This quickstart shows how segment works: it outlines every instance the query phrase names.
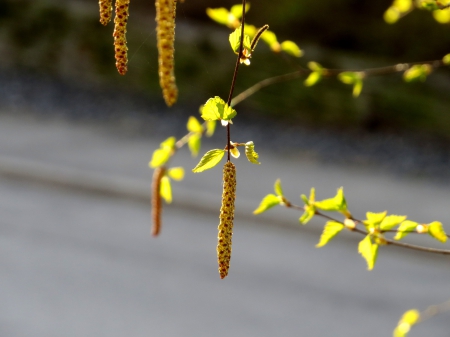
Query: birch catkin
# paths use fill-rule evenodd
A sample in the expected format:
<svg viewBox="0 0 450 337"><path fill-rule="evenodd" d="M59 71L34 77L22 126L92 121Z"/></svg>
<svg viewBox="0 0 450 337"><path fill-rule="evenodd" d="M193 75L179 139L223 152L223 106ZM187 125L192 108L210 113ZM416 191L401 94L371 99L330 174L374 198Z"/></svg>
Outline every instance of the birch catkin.
<svg viewBox="0 0 450 337"><path fill-rule="evenodd" d="M164 99L166 103L170 108L177 100L178 90L175 82L174 67L174 50L175 28L175 24L176 6L177 0L156 0L155 4L156 8L157 36L157 44L159 56L158 60L159 66L159 77Z"/></svg>
<svg viewBox="0 0 450 337"><path fill-rule="evenodd" d="M115 11L116 13L114 21L115 25L113 34L114 40L115 55L116 61L116 66L118 71L121 75L125 75L127 71L127 61L128 63L127 52L126 29L129 13L129 6L130 0L116 0L115 5Z"/></svg>
<svg viewBox="0 0 450 337"><path fill-rule="evenodd" d="M235 206L236 178L236 169L233 163L228 162L224 165L223 172L223 184L222 205L220 211L220 222L218 228L218 243L217 247L218 261L218 268L221 279L225 278L227 276L230 262L232 246L232 235L234 215Z"/></svg>
<svg viewBox="0 0 450 337"><path fill-rule="evenodd" d="M112 0L101 0L99 1L100 13L100 22L104 25L106 26L111 20L112 12Z"/></svg>
<svg viewBox="0 0 450 337"><path fill-rule="evenodd" d="M152 180L151 191L152 220L152 228L151 232L153 236L157 236L159 234L161 227L161 222L162 202L160 192L161 180L165 173L165 167L157 167L154 171Z"/></svg>

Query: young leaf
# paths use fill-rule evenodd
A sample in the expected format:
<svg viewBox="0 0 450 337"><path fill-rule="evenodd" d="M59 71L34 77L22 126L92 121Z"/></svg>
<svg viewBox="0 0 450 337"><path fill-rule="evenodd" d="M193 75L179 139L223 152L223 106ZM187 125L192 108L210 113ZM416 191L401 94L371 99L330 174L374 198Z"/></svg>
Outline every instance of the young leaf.
<svg viewBox="0 0 450 337"><path fill-rule="evenodd" d="M225 8L217 8L213 9L211 8L207 8L206 11L207 15L213 20L219 23L219 24L228 25L229 23L229 11Z"/></svg>
<svg viewBox="0 0 450 337"><path fill-rule="evenodd" d="M302 194L300 197L305 204L305 205L309 205L309 201L306 195Z"/></svg>
<svg viewBox="0 0 450 337"><path fill-rule="evenodd" d="M312 72L311 72L305 80L304 83L304 85L309 87L314 85L320 81L322 77L321 73L314 71Z"/></svg>
<svg viewBox="0 0 450 337"><path fill-rule="evenodd" d="M433 16L436 21L441 24L446 24L450 22L450 9L446 8L448 9L439 9L432 12Z"/></svg>
<svg viewBox="0 0 450 337"><path fill-rule="evenodd" d="M387 213L387 211L381 213L377 213L367 212L366 214L367 220L363 221L365 225L371 228L379 226L379 225L383 220L385 217Z"/></svg>
<svg viewBox="0 0 450 337"><path fill-rule="evenodd" d="M230 10L231 14L237 19L240 19L242 15L242 5L240 4L236 5L233 5ZM250 8L250 3L246 3L246 5L245 12L247 13Z"/></svg>
<svg viewBox="0 0 450 337"><path fill-rule="evenodd" d="M150 168L154 168L159 167L163 165L169 160L171 152L171 150L166 148L167 149L158 149L153 152L152 158L150 162L149 161L149 166Z"/></svg>
<svg viewBox="0 0 450 337"><path fill-rule="evenodd" d="M280 179L277 179L274 185L274 189L275 193L279 196L283 196L283 191L281 186L281 182Z"/></svg>
<svg viewBox="0 0 450 337"><path fill-rule="evenodd" d="M444 230L441 222L435 221L431 223L430 223L428 228L428 232L432 237L441 242L444 243L447 241L447 236Z"/></svg>
<svg viewBox="0 0 450 337"><path fill-rule="evenodd" d="M268 195L264 197L257 209L253 211L253 214L260 214L273 207L279 205L281 201L280 198L275 195L271 194L268 194Z"/></svg>
<svg viewBox="0 0 450 337"><path fill-rule="evenodd" d="M383 16L384 19L386 23L391 24L392 24L398 21L400 17L401 14L395 7L391 6L385 12Z"/></svg>
<svg viewBox="0 0 450 337"><path fill-rule="evenodd" d="M216 121L207 121L206 126L206 136L209 137L210 137L214 134L216 126Z"/></svg>
<svg viewBox="0 0 450 337"><path fill-rule="evenodd" d="M170 180L167 176L163 176L165 177L162 177L160 185L160 194L163 199L169 204L172 202L172 193Z"/></svg>
<svg viewBox="0 0 450 337"><path fill-rule="evenodd" d="M299 48L297 44L296 44L292 41L287 40L281 43L281 49L287 53L295 57L301 57L303 54L302 50Z"/></svg>
<svg viewBox="0 0 450 337"><path fill-rule="evenodd" d="M346 203L345 198L343 193L343 189L342 187L337 190L337 193L335 197L321 201L316 201L314 204L317 208L326 211L338 211L345 210L346 208Z"/></svg>
<svg viewBox="0 0 450 337"><path fill-rule="evenodd" d="M201 116L204 120L208 121L223 120L228 121L235 117L237 113L234 109L227 105L225 101L220 98L221 97L216 96L216 97L208 99L208 100L202 108L201 111Z"/></svg>
<svg viewBox="0 0 450 337"><path fill-rule="evenodd" d="M445 65L450 65L450 54L446 54L443 58L442 60Z"/></svg>
<svg viewBox="0 0 450 337"><path fill-rule="evenodd" d="M359 96L362 90L363 86L363 81L360 79L356 81L353 86L353 90L352 93L355 98Z"/></svg>
<svg viewBox="0 0 450 337"><path fill-rule="evenodd" d="M170 168L168 171L168 176L173 179L177 181L179 181L183 179L184 177L184 168L182 167L173 167L175 168Z"/></svg>
<svg viewBox="0 0 450 337"><path fill-rule="evenodd" d="M315 214L315 210L314 206L305 206L305 211L301 217L299 218L299 222L304 225L305 225L313 218Z"/></svg>
<svg viewBox="0 0 450 337"><path fill-rule="evenodd" d="M310 204L314 204L315 202L315 188L313 187L312 189L311 187L309 200Z"/></svg>
<svg viewBox="0 0 450 337"><path fill-rule="evenodd" d="M281 50L281 46L278 41L276 35L271 31L267 30L262 34L261 39L270 46L271 50L275 52L280 52Z"/></svg>
<svg viewBox="0 0 450 337"><path fill-rule="evenodd" d="M237 28L236 28L234 32L229 35L229 41L232 49L237 55L239 52L240 47L241 31L241 26ZM246 34L244 34L243 48L247 49L250 53L251 51L251 44L250 37Z"/></svg>
<svg viewBox="0 0 450 337"><path fill-rule="evenodd" d="M378 253L378 245L376 244L372 244L372 242L370 234L369 234L361 241L360 242L358 246L358 251L363 257L366 261L368 266L368 270L372 270L373 269L376 262L377 257Z"/></svg>
<svg viewBox="0 0 450 337"><path fill-rule="evenodd" d="M202 172L208 169L210 169L217 165L221 160L223 157L225 153L225 151L220 149L214 149L216 150L211 150L206 153L201 159L197 166L192 170L195 174L196 173Z"/></svg>
<svg viewBox="0 0 450 337"><path fill-rule="evenodd" d="M230 150L230 154L235 158L239 158L240 156L240 152L237 147L232 148Z"/></svg>
<svg viewBox="0 0 450 337"><path fill-rule="evenodd" d="M251 163L256 164L260 164L260 162L258 162L259 155L254 150L254 143L251 141L250 141L245 144L245 153L247 158Z"/></svg>
<svg viewBox="0 0 450 337"><path fill-rule="evenodd" d="M190 150L193 157L197 156L199 151L200 151L201 145L201 134L195 133L190 136L188 140L188 145Z"/></svg>
<svg viewBox="0 0 450 337"><path fill-rule="evenodd" d="M381 222L380 225L380 229L383 230L389 230L393 228L406 220L406 216L392 215L388 215L390 216L386 216Z"/></svg>
<svg viewBox="0 0 450 337"><path fill-rule="evenodd" d="M408 311L404 313L393 333L393 337L406 337L410 330L412 326L418 322L420 318L420 312L414 309Z"/></svg>
<svg viewBox="0 0 450 337"><path fill-rule="evenodd" d="M307 65L309 69L313 71L314 72L322 73L324 69L319 63L313 61L309 61Z"/></svg>
<svg viewBox="0 0 450 337"><path fill-rule="evenodd" d="M419 224L419 223L408 220L404 221L403 221L398 228L397 231L396 235L394 237L395 240L399 240L403 238L409 234L410 232L414 231Z"/></svg>
<svg viewBox="0 0 450 337"><path fill-rule="evenodd" d="M403 75L404 80L407 82L422 81L422 82L426 80L427 76L431 73L432 69L430 65L428 64L424 64L422 65L414 65L410 68L405 71Z"/></svg>
<svg viewBox="0 0 450 337"><path fill-rule="evenodd" d="M203 132L203 128L199 121L194 117L192 116L190 116L187 125L187 130L190 132L201 133Z"/></svg>
<svg viewBox="0 0 450 337"><path fill-rule="evenodd" d="M325 246L328 242L332 240L345 226L338 222L334 221L328 221L325 226L319 242L316 246L318 248Z"/></svg>
<svg viewBox="0 0 450 337"><path fill-rule="evenodd" d="M172 150L175 145L176 141L176 138L172 136L163 141L160 145L161 148L164 149Z"/></svg>

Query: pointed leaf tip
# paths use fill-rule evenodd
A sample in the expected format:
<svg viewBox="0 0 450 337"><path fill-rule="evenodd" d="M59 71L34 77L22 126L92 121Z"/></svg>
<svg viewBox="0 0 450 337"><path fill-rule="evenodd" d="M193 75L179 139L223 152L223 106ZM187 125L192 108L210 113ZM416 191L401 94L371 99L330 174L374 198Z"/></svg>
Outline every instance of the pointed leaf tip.
<svg viewBox="0 0 450 337"><path fill-rule="evenodd" d="M214 149L216 150L211 150L206 153L201 159L197 166L192 170L195 174L196 173L202 172L208 169L210 169L217 165L221 160L223 157L225 153L225 151L220 149Z"/></svg>
<svg viewBox="0 0 450 337"><path fill-rule="evenodd" d="M268 194L268 195L264 197L257 209L253 211L253 214L257 215L262 213L275 206L279 205L281 202L280 198L275 195L271 194Z"/></svg>

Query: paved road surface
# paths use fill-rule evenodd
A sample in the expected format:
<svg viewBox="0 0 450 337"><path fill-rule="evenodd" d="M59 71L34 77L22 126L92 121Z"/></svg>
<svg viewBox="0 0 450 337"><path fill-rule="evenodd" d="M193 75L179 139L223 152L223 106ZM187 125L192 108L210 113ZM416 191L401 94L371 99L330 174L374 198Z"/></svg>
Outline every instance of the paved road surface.
<svg viewBox="0 0 450 337"><path fill-rule="evenodd" d="M318 239L318 231L305 228L270 225L271 216L255 218L245 215L271 187L276 176L289 182L285 189L295 198L309 186L315 186L325 194L344 184L351 208L381 210L387 208L427 221L438 219L450 224L448 212L449 190L419 181L382 176L373 172L322 166L292 158L281 159L261 151L262 166L257 168L270 179L256 186L248 163L239 163L240 218L236 217L230 275L224 280L219 280L215 255L217 214L209 208L220 202L220 169L201 176L191 174L175 193L178 203L164 209L164 229L159 239L149 237L149 208L144 196L150 175L145 165L156 141L116 138L107 132L61 124L27 122L3 118L0 123L0 210L0 336L12 337L87 336L206 336L389 336L401 313L412 307L423 309L430 304L439 303L450 297L448 282L450 274L448 259L389 248L381 250L377 267L371 272L366 271L365 263L356 252L356 241L349 233L322 249L313 248ZM52 178L44 175L47 169L57 181L59 174L75 184L85 177L93 186L117 178L116 192L124 192L123 197L90 193L89 188L60 188L62 184L47 184ZM410 336L448 336L448 318L445 314L417 327ZM280 224L295 223L298 213L274 211L272 217L280 216ZM42 179L30 180L36 170ZM284 160L277 167L275 159ZM201 204L197 208L188 210L194 204ZM16 176L10 170L16 166ZM181 155L181 161L190 159Z"/></svg>

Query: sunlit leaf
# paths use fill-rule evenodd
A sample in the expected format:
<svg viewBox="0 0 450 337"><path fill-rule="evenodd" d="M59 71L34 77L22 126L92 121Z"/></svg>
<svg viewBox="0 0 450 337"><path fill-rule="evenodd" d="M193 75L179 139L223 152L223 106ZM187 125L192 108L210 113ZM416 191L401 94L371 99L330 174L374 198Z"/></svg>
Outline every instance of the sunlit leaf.
<svg viewBox="0 0 450 337"><path fill-rule="evenodd" d="M244 30L245 34L249 35L250 38L254 38L253 37L256 33L258 30L254 25L250 25L246 24L244 26Z"/></svg>
<svg viewBox="0 0 450 337"><path fill-rule="evenodd" d="M391 6L385 12L383 16L384 19L386 23L391 24L393 24L399 20L401 13L396 8Z"/></svg>
<svg viewBox="0 0 450 337"><path fill-rule="evenodd" d="M409 332L412 326L416 324L419 321L420 317L420 312L414 309L413 309L404 313L394 331L393 336L396 337L406 337Z"/></svg>
<svg viewBox="0 0 450 337"><path fill-rule="evenodd" d="M275 193L279 196L283 196L284 195L283 192L281 185L281 180L279 179L278 178L275 182L274 187L274 189Z"/></svg>
<svg viewBox="0 0 450 337"><path fill-rule="evenodd" d="M229 19L229 11L225 8L217 8L213 9L211 8L207 8L206 11L207 15L213 20L219 23L219 24L228 25Z"/></svg>
<svg viewBox="0 0 450 337"><path fill-rule="evenodd" d="M232 148L230 150L230 154L235 158L239 158L240 156L240 152L237 147Z"/></svg>
<svg viewBox="0 0 450 337"><path fill-rule="evenodd" d="M152 158L150 162L149 163L149 167L154 168L159 167L163 165L169 160L171 153L171 149L165 148L163 149L158 149L153 152Z"/></svg>
<svg viewBox="0 0 450 337"><path fill-rule="evenodd" d="M299 222L304 225L305 225L313 218L315 214L315 210L314 206L310 206L306 205L305 207L305 211L301 217L299 218Z"/></svg>
<svg viewBox="0 0 450 337"><path fill-rule="evenodd" d="M368 270L372 270L373 269L376 262L377 257L378 253L378 246L377 244L373 244L371 238L370 234L369 234L361 241L360 242L358 246L358 251L363 257L366 261L368 266Z"/></svg>
<svg viewBox="0 0 450 337"><path fill-rule="evenodd" d="M362 90L363 86L363 81L361 80L357 80L354 84L352 93L354 97L358 97L360 94Z"/></svg>
<svg viewBox="0 0 450 337"><path fill-rule="evenodd" d="M215 150L211 150L206 153L201 159L197 166L192 170L194 173L198 173L212 168L218 164L224 156L225 152L224 150L216 149Z"/></svg>
<svg viewBox="0 0 450 337"><path fill-rule="evenodd" d="M311 72L305 80L304 83L304 85L309 87L314 85L320 81L322 77L321 73L314 71L312 72Z"/></svg>
<svg viewBox="0 0 450 337"><path fill-rule="evenodd" d="M407 217L406 216L394 215L391 215L384 217L380 224L380 229L383 230L389 230L393 228L403 222L404 222Z"/></svg>
<svg viewBox="0 0 450 337"><path fill-rule="evenodd" d="M232 32L229 36L229 41L232 49L237 55L239 52L240 47L241 31L241 26L237 28L236 28L234 32ZM251 42L250 37L246 34L244 34L243 48L248 49L246 50L251 51Z"/></svg>
<svg viewBox="0 0 450 337"><path fill-rule="evenodd" d="M450 8L446 8L448 9L436 10L432 12L433 16L436 21L442 24L446 24L450 22Z"/></svg>
<svg viewBox="0 0 450 337"><path fill-rule="evenodd" d="M235 18L240 19L242 15L242 5L240 4L236 5L233 5L230 10L231 13ZM250 8L250 3L246 3L246 5L245 12L247 13Z"/></svg>
<svg viewBox="0 0 450 337"><path fill-rule="evenodd" d="M395 240L399 240L410 234L410 232L414 231L419 224L419 223L413 221L407 220L406 220L402 222L398 228L397 231L396 235L394 237Z"/></svg>
<svg viewBox="0 0 450 337"><path fill-rule="evenodd" d="M163 149L167 149L172 150L175 145L176 142L176 138L174 137L170 137L168 138L160 144L161 148Z"/></svg>
<svg viewBox="0 0 450 337"><path fill-rule="evenodd" d="M310 191L310 194L309 201L312 205L314 203L316 199L315 196L315 189L313 186Z"/></svg>
<svg viewBox="0 0 450 337"><path fill-rule="evenodd" d="M446 54L443 58L442 60L445 65L450 65L450 54Z"/></svg>
<svg viewBox="0 0 450 337"><path fill-rule="evenodd" d="M328 221L325 226L321 236L319 243L315 246L319 248L324 246L336 236L345 226L342 224L338 222L334 221Z"/></svg>
<svg viewBox="0 0 450 337"><path fill-rule="evenodd" d="M199 151L200 151L201 145L201 134L196 133L189 136L188 143L189 148L193 157L197 156Z"/></svg>
<svg viewBox="0 0 450 337"><path fill-rule="evenodd" d="M276 35L276 34L269 30L267 30L262 34L261 38L264 42L268 44L272 51L279 52L281 51L281 46L278 41Z"/></svg>
<svg viewBox="0 0 450 337"><path fill-rule="evenodd" d="M306 195L302 194L300 197L305 204L305 205L309 205L309 200Z"/></svg>
<svg viewBox="0 0 450 337"><path fill-rule="evenodd" d="M385 217L386 217L387 211L381 213L377 213L367 212L366 214L367 220L363 221L364 224L370 227L378 227Z"/></svg>
<svg viewBox="0 0 450 337"><path fill-rule="evenodd" d="M190 116L188 120L187 126L187 130L191 132L200 133L204 132L203 131L203 128L199 121L194 117L192 116Z"/></svg>
<svg viewBox="0 0 450 337"><path fill-rule="evenodd" d="M435 221L431 223L430 223L428 228L428 232L430 236L443 243L445 243L447 240L447 236L444 230L441 222Z"/></svg>
<svg viewBox="0 0 450 337"><path fill-rule="evenodd" d="M281 43L281 49L285 52L295 57L300 57L303 55L303 51L299 48L297 44L292 41L286 40Z"/></svg>
<svg viewBox="0 0 450 337"><path fill-rule="evenodd" d="M209 121L221 120L228 121L236 116L237 112L232 108L223 100L218 96L209 99L205 104L201 110L201 116L204 120Z"/></svg>
<svg viewBox="0 0 450 337"><path fill-rule="evenodd" d="M172 192L170 180L167 176L163 176L161 180L160 187L160 194L163 199L169 204L172 202Z"/></svg>
<svg viewBox="0 0 450 337"><path fill-rule="evenodd" d="M343 191L342 187L337 190L337 193L335 197L328 199L327 199L320 201L316 201L314 204L317 208L326 211L338 211L345 210L347 206L346 207L346 202Z"/></svg>
<svg viewBox="0 0 450 337"><path fill-rule="evenodd" d="M254 143L251 141L250 141L245 144L245 153L247 158L251 163L256 164L261 164L258 161L259 156L257 152L255 152L254 147Z"/></svg>
<svg viewBox="0 0 450 337"><path fill-rule="evenodd" d="M216 121L207 121L206 126L206 136L209 137L210 137L214 134L216 126Z"/></svg>
<svg viewBox="0 0 450 337"><path fill-rule="evenodd" d="M410 68L405 71L403 75L404 80L407 82L421 81L425 81L427 77L431 72L432 71L432 67L428 64L424 64L420 65L414 65Z"/></svg>
<svg viewBox="0 0 450 337"><path fill-rule="evenodd" d="M314 72L322 73L324 69L319 63L313 61L309 61L307 65L309 69L313 71Z"/></svg>
<svg viewBox="0 0 450 337"><path fill-rule="evenodd" d="M257 209L253 211L253 214L260 214L271 208L280 204L281 203L281 199L275 195L271 194L268 194L268 195L264 197Z"/></svg>
<svg viewBox="0 0 450 337"><path fill-rule="evenodd" d="M167 173L169 177L177 181L179 181L183 179L184 177L184 168L182 167L172 167L174 168L170 168Z"/></svg>
<svg viewBox="0 0 450 337"><path fill-rule="evenodd" d="M393 6L401 12L403 13L409 11L413 6L413 1L411 0L394 0L393 5Z"/></svg>

